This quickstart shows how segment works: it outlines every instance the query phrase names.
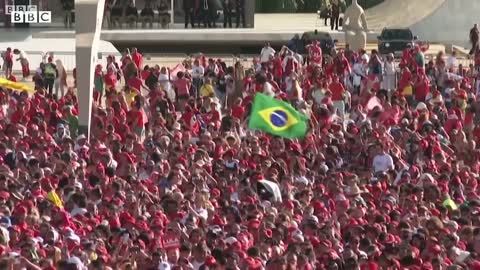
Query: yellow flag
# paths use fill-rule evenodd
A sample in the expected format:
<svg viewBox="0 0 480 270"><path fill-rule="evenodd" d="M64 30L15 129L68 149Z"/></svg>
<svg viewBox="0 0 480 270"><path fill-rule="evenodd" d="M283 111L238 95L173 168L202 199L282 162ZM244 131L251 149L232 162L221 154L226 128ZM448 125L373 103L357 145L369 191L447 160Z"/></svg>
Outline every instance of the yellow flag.
<svg viewBox="0 0 480 270"><path fill-rule="evenodd" d="M47 195L47 199L48 199L58 207L61 208L63 208L63 203L59 197L54 190L51 190Z"/></svg>

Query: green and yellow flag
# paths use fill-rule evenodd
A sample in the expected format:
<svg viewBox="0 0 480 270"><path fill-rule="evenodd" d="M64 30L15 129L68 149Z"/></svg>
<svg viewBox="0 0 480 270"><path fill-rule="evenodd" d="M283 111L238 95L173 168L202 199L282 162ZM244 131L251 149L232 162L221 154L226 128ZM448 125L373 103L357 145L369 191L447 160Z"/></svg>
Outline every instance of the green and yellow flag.
<svg viewBox="0 0 480 270"><path fill-rule="evenodd" d="M258 129L277 136L288 138L303 138L307 131L307 120L305 116L297 111L289 104L280 100L275 99L258 92L255 96L250 116L249 124L249 128L254 129Z"/></svg>

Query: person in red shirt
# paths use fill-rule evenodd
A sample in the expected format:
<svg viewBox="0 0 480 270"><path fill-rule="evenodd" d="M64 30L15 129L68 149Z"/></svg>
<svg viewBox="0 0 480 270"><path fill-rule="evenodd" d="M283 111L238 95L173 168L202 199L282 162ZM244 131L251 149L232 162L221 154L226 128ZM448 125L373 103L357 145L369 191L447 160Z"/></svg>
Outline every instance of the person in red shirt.
<svg viewBox="0 0 480 270"><path fill-rule="evenodd" d="M277 83L281 84L283 77L284 70L283 69L283 61L280 55L281 54L276 53L273 60L272 59L273 65L273 73L275 81L277 81Z"/></svg>
<svg viewBox="0 0 480 270"><path fill-rule="evenodd" d="M308 45L307 44L307 48L309 57L310 64L311 63L317 64L321 66L323 58L322 51L321 47L319 46L319 42L318 40L314 40L312 44Z"/></svg>
<svg viewBox="0 0 480 270"><path fill-rule="evenodd" d="M345 94L345 89L343 85L339 80L338 76L334 75L333 78L333 82L329 85L329 89L332 94L332 98L333 104L336 110L338 115L343 119L344 118L345 108L345 100L344 102Z"/></svg>
<svg viewBox="0 0 480 270"><path fill-rule="evenodd" d="M139 100L135 100L132 105L132 108L129 112L130 124L129 122L132 131L134 131L136 135L140 138L144 137L145 129L145 125L148 121L141 105L141 103Z"/></svg>
<svg viewBox="0 0 480 270"><path fill-rule="evenodd" d="M232 117L241 120L243 120L245 113L245 108L242 104L242 98L237 98L237 99L232 107Z"/></svg>
<svg viewBox="0 0 480 270"><path fill-rule="evenodd" d="M133 88L139 91L140 93L142 90L142 88L146 90L146 91L150 91L149 90L143 83L142 79L141 79L136 75L138 75L136 72L135 76L130 79L127 83L127 85L131 88Z"/></svg>
<svg viewBox="0 0 480 270"><path fill-rule="evenodd" d="M142 66L143 58L142 54L138 52L137 48L133 48L132 51L131 57L133 62L135 63L138 68L141 68Z"/></svg>
<svg viewBox="0 0 480 270"><path fill-rule="evenodd" d="M3 55L5 74L5 78L10 78L11 73L12 75L13 61L13 53L11 48L9 46L4 53Z"/></svg>
<svg viewBox="0 0 480 270"><path fill-rule="evenodd" d="M216 126L214 127L219 127L221 123L221 114L217 109L217 105L219 105L215 102L213 100L210 104L210 110L205 116L205 122L208 124L213 124Z"/></svg>
<svg viewBox="0 0 480 270"><path fill-rule="evenodd" d="M179 102L179 106L180 110L184 110L184 105L186 101L190 96L191 81L187 78L185 77L185 73L183 72L178 72L177 75L177 79L174 84L176 92L177 100Z"/></svg>
<svg viewBox="0 0 480 270"><path fill-rule="evenodd" d="M334 60L335 66L335 70L336 74L342 77L350 73L351 69L350 65L347 58L345 56L343 52L344 51L340 51L338 55L336 56Z"/></svg>
<svg viewBox="0 0 480 270"><path fill-rule="evenodd" d="M407 90L410 89L406 87L413 85L412 78L413 80L413 76L409 69L406 65L401 65L402 71L399 83L399 90L402 95L407 99L408 104L412 104L412 100L413 94L412 92Z"/></svg>
<svg viewBox="0 0 480 270"><path fill-rule="evenodd" d="M426 97L430 91L430 84L429 80L423 71L417 76L415 84L415 98L416 102L425 102Z"/></svg>
<svg viewBox="0 0 480 270"><path fill-rule="evenodd" d="M145 65L145 66L140 75L141 79L145 81L150 75L152 73L153 69L152 67L152 69L148 66L150 65Z"/></svg>

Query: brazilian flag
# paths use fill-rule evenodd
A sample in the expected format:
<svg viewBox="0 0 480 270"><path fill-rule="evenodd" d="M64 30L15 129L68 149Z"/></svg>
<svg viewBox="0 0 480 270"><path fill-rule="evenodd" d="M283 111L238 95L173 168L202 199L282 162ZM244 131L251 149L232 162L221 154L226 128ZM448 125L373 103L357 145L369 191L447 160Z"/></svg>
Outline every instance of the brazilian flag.
<svg viewBox="0 0 480 270"><path fill-rule="evenodd" d="M249 129L258 129L277 136L288 138L303 138L307 131L307 120L305 116L297 111L289 104L280 100L275 99L258 92L255 96L250 116L249 125Z"/></svg>

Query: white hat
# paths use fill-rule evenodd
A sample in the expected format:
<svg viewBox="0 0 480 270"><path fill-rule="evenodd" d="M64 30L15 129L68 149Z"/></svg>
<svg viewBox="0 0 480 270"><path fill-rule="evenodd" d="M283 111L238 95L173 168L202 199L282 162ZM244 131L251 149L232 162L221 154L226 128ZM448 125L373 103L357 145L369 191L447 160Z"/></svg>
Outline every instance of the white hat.
<svg viewBox="0 0 480 270"><path fill-rule="evenodd" d="M172 128L174 129L172 130L181 130L181 126L180 123L176 122L174 123Z"/></svg>
<svg viewBox="0 0 480 270"><path fill-rule="evenodd" d="M77 137L77 141L84 139L88 139L87 138L84 134L82 134Z"/></svg>
<svg viewBox="0 0 480 270"><path fill-rule="evenodd" d="M295 179L296 183L305 184L303 185L308 185L309 181L305 176L301 176L299 177L298 177Z"/></svg>
<svg viewBox="0 0 480 270"><path fill-rule="evenodd" d="M74 234L70 234L72 235L67 235L66 238L71 240L77 243L78 244L80 243L80 239L78 235Z"/></svg>
<svg viewBox="0 0 480 270"><path fill-rule="evenodd" d="M416 107L417 112L419 110L426 110L428 109L426 104L422 102L419 102Z"/></svg>
<svg viewBox="0 0 480 270"><path fill-rule="evenodd" d="M226 244L231 245L239 241L234 237L232 236L230 237L229 237L225 239L225 243L228 243Z"/></svg>

